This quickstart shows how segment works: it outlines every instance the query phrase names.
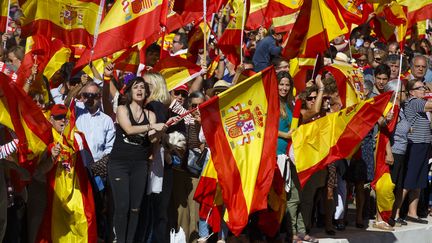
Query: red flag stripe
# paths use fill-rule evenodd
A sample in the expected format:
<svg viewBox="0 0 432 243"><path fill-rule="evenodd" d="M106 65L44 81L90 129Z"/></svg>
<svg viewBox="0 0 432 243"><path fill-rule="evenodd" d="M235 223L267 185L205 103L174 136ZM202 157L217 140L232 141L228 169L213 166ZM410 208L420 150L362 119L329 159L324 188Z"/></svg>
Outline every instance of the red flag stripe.
<svg viewBox="0 0 432 243"><path fill-rule="evenodd" d="M311 175L320 170L323 169L329 164L337 160L342 158L346 158L351 152L354 147L360 143L362 139L366 136L370 129L377 121L382 114L382 112L371 113L371 110L376 110L383 106L387 104L390 99L391 94L387 93L383 99L382 96L378 96L374 98L375 102L373 103L367 103L359 110L355 116L362 117L364 119L356 119L353 117L346 127L345 130L337 141L336 144L331 147L329 151L328 156L323 159L315 165L304 171L299 172L298 175L302 187L307 181ZM353 137L353 132L350 131L356 128L355 135L357 136ZM382 98L378 100L377 98Z"/></svg>
<svg viewBox="0 0 432 243"><path fill-rule="evenodd" d="M279 127L279 119L270 119L273 118L267 115L263 145L264 143L263 150L261 157L261 161L256 183L250 211L251 212L267 208L267 200L262 200L263 198L267 198L268 190L264 190L261 188L270 188L276 166L276 160L274 151L277 151L277 143L273 142L277 135L278 129L274 129ZM262 71L262 83L271 83L268 85L264 85L266 95L268 104L267 113L268 115L275 114L279 114L280 110L279 105L269 105L272 104L279 104L279 97L278 92L274 92L279 89L275 72L271 69L268 68Z"/></svg>
<svg viewBox="0 0 432 243"><path fill-rule="evenodd" d="M235 222L240 222L240 225L234 225L229 222L227 223L232 232L236 235L239 235L247 223L248 219L247 205L242 188L241 176L237 166L236 161L231 151L230 145L228 144L220 114L219 101L219 96L215 96L205 103L205 109L200 109L201 116L207 118L201 122L203 126L208 127L208 130L214 131L214 136L208 137L206 139L210 148L218 148L219 151L227 151L223 154L217 153L212 149L212 155L215 162L215 167L218 172L218 179L223 188L223 198L230 198L230 200L223 200L226 204L227 209L230 213L230 219L236 219ZM224 161L224 163L216 163L216 161ZM234 198L231 198L232 195L238 195ZM225 171L229 171L231 173L222 173Z"/></svg>

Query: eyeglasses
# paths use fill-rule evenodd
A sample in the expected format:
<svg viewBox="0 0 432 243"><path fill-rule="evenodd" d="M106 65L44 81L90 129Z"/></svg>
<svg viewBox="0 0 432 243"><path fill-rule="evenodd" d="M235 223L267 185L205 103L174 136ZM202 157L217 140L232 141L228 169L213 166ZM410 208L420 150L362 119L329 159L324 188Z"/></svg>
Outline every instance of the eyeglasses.
<svg viewBox="0 0 432 243"><path fill-rule="evenodd" d="M316 96L310 96L305 99L308 101L316 100Z"/></svg>
<svg viewBox="0 0 432 243"><path fill-rule="evenodd" d="M420 86L412 89L413 90L420 90L425 91L428 89L424 86Z"/></svg>
<svg viewBox="0 0 432 243"><path fill-rule="evenodd" d="M63 114L59 115L53 116L53 119L57 121L59 121L65 119L66 119L66 115Z"/></svg>
<svg viewBox="0 0 432 243"><path fill-rule="evenodd" d="M174 92L174 96L180 96L180 94L183 98L187 98L188 96L188 94L186 92L182 91L174 91L173 94Z"/></svg>
<svg viewBox="0 0 432 243"><path fill-rule="evenodd" d="M190 104L191 108L195 108L199 106L201 104L191 104L191 106Z"/></svg>
<svg viewBox="0 0 432 243"><path fill-rule="evenodd" d="M88 93L86 92L82 94L83 97L87 99L92 99L99 98L100 95L97 93Z"/></svg>
<svg viewBox="0 0 432 243"><path fill-rule="evenodd" d="M330 100L332 98L329 96L325 96L324 95L323 100Z"/></svg>

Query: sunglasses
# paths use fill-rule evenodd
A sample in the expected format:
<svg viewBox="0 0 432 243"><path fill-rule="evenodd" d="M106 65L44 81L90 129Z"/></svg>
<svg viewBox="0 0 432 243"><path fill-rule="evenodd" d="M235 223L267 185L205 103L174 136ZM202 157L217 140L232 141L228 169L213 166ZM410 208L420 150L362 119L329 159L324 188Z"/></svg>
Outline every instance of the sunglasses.
<svg viewBox="0 0 432 243"><path fill-rule="evenodd" d="M413 90L421 90L424 91L428 89L424 86L420 86L412 89Z"/></svg>
<svg viewBox="0 0 432 243"><path fill-rule="evenodd" d="M86 92L82 94L83 97L87 99L92 99L99 98L100 95L97 93L88 93Z"/></svg>
<svg viewBox="0 0 432 243"><path fill-rule="evenodd" d="M308 101L316 100L316 96L310 96L305 99Z"/></svg>
<svg viewBox="0 0 432 243"><path fill-rule="evenodd" d="M379 63L383 60L380 58L374 58L374 61L378 63Z"/></svg>
<svg viewBox="0 0 432 243"><path fill-rule="evenodd" d="M188 96L189 95L185 92L181 91L174 91L174 95L177 96L181 95L183 98L187 98Z"/></svg>
<svg viewBox="0 0 432 243"><path fill-rule="evenodd" d="M66 119L66 115L63 114L59 115L53 116L53 119L57 121L59 121L65 119Z"/></svg>

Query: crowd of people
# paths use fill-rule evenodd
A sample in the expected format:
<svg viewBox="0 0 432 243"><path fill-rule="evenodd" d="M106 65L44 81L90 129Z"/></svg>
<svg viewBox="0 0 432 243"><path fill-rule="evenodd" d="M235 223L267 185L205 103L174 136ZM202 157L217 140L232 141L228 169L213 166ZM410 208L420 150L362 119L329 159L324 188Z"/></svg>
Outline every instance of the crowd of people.
<svg viewBox="0 0 432 243"><path fill-rule="evenodd" d="M201 50L192 58L188 52L188 36L193 24L176 30L169 51L171 56L188 57L202 67L201 75L191 81L172 90L167 89L165 78L151 68L158 62L162 48L156 41L146 49L145 71L139 74L118 70L113 63L106 62L103 74L93 69L92 75L82 72L71 74L74 63L65 62L49 81L39 72L37 62L22 88L44 113L56 132L62 134L69 121L68 110L73 106L76 129L83 134L92 158L84 161L93 190L99 242L170 242L170 229L183 228L187 242L226 241L230 233L225 223L221 222L220 232L213 235L206 218L199 217L199 205L194 199L194 194L204 166L210 155L201 126L202 117L197 107L210 98L243 81L247 74L259 72L273 64L276 73L280 106L279 131L276 139L278 161L288 161L287 198L285 221L277 236L269 237L259 232L252 219L245 231L249 240L274 240L284 234L286 240L296 242L319 242L310 234L312 227L323 227L326 234L333 236L350 224L360 229L367 228L369 219L375 219L372 227L387 231L413 223L428 224L430 187L428 176L430 169L432 90L432 35L409 39L401 51L398 42L385 42L374 36L366 24L353 29L346 40L344 35L332 40L324 58L325 65L337 62L359 69L364 79L363 99L368 99L389 91L393 92L392 100L399 112L390 112L381 118L359 145L357 151L352 157L334 161L326 169L316 172L301 188L296 171L295 160L290 143L292 132L291 126L296 99L301 101L300 125L308 123L344 108L336 81L331 72L323 71L313 79L305 80L306 88L300 92L295 91L293 78L290 74L290 60L285 59L281 53L286 44L285 33L277 33L274 28L245 31L243 63L237 66L230 62L217 47L217 42L209 43L208 52ZM17 166L12 155L17 149L18 141L11 130L1 125L0 144L0 238L5 242L37 242L44 215L47 209L48 173L57 168L63 147L56 141L48 147L29 183L22 191L15 190L11 177L13 169L23 173ZM389 188L395 197L392 214L385 218L379 212L371 185L375 175L376 136L395 118L398 124L390 136L391 143L386 147L386 162L390 169L394 188ZM20 38L19 26L14 31L1 34L0 61L6 63L9 69L16 73L25 55L25 39ZM221 12L215 18L214 35L221 35L230 19ZM215 55L220 56L214 76L206 75L207 69ZM347 217L348 203L355 201L355 222L350 222ZM35 85L41 83L49 89L48 101Z"/></svg>

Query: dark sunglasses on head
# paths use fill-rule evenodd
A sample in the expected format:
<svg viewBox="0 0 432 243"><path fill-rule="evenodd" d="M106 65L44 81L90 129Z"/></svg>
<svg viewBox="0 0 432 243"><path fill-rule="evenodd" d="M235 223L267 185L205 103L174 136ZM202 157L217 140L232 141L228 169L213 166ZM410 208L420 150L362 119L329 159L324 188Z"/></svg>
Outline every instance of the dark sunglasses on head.
<svg viewBox="0 0 432 243"><path fill-rule="evenodd" d="M316 100L316 96L310 96L305 99L308 101Z"/></svg>
<svg viewBox="0 0 432 243"><path fill-rule="evenodd" d="M181 91L174 91L174 95L177 96L181 95L182 97L187 98L188 96L189 95L185 92Z"/></svg>
<svg viewBox="0 0 432 243"><path fill-rule="evenodd" d="M88 93L86 92L82 94L83 97L87 99L92 99L99 98L99 94L95 93Z"/></svg>
<svg viewBox="0 0 432 243"><path fill-rule="evenodd" d="M61 120L66 119L66 115L62 115L64 114L60 115L53 116L53 119L58 121Z"/></svg>
<svg viewBox="0 0 432 243"><path fill-rule="evenodd" d="M375 62L379 63L383 60L381 58L374 58Z"/></svg>

